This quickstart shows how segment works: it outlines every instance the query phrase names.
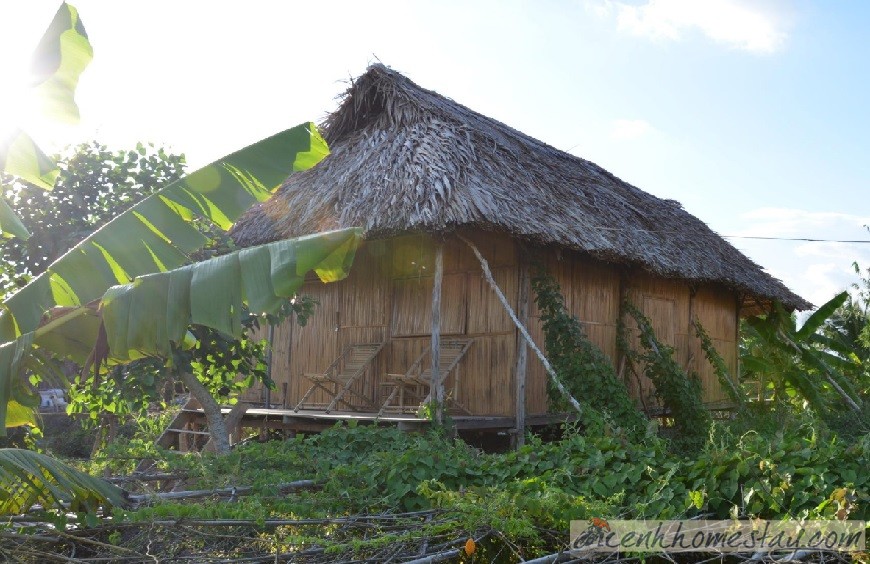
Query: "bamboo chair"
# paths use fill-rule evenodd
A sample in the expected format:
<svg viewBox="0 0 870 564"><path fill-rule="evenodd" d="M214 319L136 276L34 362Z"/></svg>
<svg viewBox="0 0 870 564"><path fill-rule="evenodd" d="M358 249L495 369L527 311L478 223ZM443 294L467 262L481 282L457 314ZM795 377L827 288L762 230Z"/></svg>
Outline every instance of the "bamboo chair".
<svg viewBox="0 0 870 564"><path fill-rule="evenodd" d="M353 396L366 406L373 409L375 405L369 398L360 394L352 389L357 380L366 372L373 360L383 347L386 343L358 344L349 345L335 361L322 373L306 373L304 377L313 383L293 410L297 412L304 407L305 401L318 389L324 390L332 399L324 411L328 414L339 402L346 405L352 410L356 410L357 406L344 399L345 395Z"/></svg>
<svg viewBox="0 0 870 564"><path fill-rule="evenodd" d="M384 412L392 410L402 412L412 409L416 410L421 403L427 403L430 399L431 393L432 373L431 364L424 368L424 359L431 356L431 347L427 347L416 359L405 374L387 374L391 381L386 383L392 390L378 413L380 417ZM454 390L450 402L466 414L471 413L458 402L456 395L459 377L458 370L458 364L473 343L473 339L452 339L440 342L439 361L439 384L443 384L451 373L455 370L457 374L454 380ZM392 402L398 398L398 403L394 406ZM414 405L407 404L409 399Z"/></svg>

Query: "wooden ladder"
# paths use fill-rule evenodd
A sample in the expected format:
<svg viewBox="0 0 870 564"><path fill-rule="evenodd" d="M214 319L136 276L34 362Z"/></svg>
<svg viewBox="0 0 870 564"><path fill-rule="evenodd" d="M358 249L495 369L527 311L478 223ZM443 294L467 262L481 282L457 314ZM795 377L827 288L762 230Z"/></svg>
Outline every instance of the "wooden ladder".
<svg viewBox="0 0 870 564"><path fill-rule="evenodd" d="M179 452L200 452L209 439L209 434L204 425L198 422L198 409L200 405L198 401L191 397L168 426L155 441L156 446ZM142 459L136 467L136 472L147 472L151 470L155 462L153 459Z"/></svg>
<svg viewBox="0 0 870 564"><path fill-rule="evenodd" d="M154 443L159 447L180 452L201 452L210 439L206 419L201 409L201 405L195 398L191 397L169 425ZM239 402L232 408L222 407L222 413L229 432L231 444L240 442L242 429L242 419L250 404L243 402Z"/></svg>
<svg viewBox="0 0 870 564"><path fill-rule="evenodd" d="M200 421L199 402L191 397L169 425L156 440L156 445L163 448L182 452L201 451L208 441L209 437L206 424Z"/></svg>

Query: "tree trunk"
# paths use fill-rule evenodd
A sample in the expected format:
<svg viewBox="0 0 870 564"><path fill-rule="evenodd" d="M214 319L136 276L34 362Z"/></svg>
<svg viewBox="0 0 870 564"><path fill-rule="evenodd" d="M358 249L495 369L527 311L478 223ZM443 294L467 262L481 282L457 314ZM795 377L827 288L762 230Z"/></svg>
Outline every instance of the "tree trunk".
<svg viewBox="0 0 870 564"><path fill-rule="evenodd" d="M92 458L103 448L117 438L118 430L118 416L112 413L104 413L100 418L100 423L95 440L92 446L91 456Z"/></svg>
<svg viewBox="0 0 870 564"><path fill-rule="evenodd" d="M230 446L227 429L222 415L220 406L201 382L191 373L184 371L180 375L182 381L196 400L200 401L208 424L208 430L210 437L210 442L217 454L228 454L230 451Z"/></svg>
<svg viewBox="0 0 870 564"><path fill-rule="evenodd" d="M248 405L239 400L233 407L224 419L224 423L227 434L233 438L233 444L237 443L239 439L240 425L244 415L248 409ZM216 450L214 437L211 437L203 449L203 452L212 452Z"/></svg>

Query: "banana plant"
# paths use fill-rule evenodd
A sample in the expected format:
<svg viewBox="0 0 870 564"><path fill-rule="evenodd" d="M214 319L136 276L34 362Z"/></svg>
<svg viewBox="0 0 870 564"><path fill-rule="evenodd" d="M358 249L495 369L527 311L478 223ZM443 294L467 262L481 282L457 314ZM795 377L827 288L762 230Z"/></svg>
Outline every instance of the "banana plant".
<svg viewBox="0 0 870 564"><path fill-rule="evenodd" d="M747 323L750 337L757 344L746 351L740 360L746 370L767 376L777 393L781 395L791 390L797 392L821 413L826 413L832 406L825 387L830 388L852 411L861 413L861 400L841 371L851 368L853 362L819 332L827 320L848 298L848 292L842 292L820 307L798 329L795 319L777 303L766 317L750 318Z"/></svg>
<svg viewBox="0 0 870 564"><path fill-rule="evenodd" d="M190 261L189 255L204 246L209 240L190 224L196 220L210 221L225 230L254 203L268 198L288 175L315 165L328 153L328 147L312 123L306 123L277 134L216 161L173 183L124 212L64 254L27 285L0 304L0 420L5 420L6 404L11 397L22 403L22 398L13 396L13 381L27 361L36 340L38 349L53 351L64 339L78 341L96 333L80 330L64 332L63 327L73 320L99 327L97 312L104 294L112 286L128 284L140 276L177 269Z"/></svg>
<svg viewBox="0 0 870 564"><path fill-rule="evenodd" d="M28 90L28 98L38 103L41 116L57 121L75 123L79 118L79 111L74 99L74 93L80 76L92 59L93 51L86 32L75 8L64 2L59 8L37 47L33 57L32 74L33 80ZM47 190L52 189L59 174L58 165L41 150L29 135L18 127L7 139L0 139L0 171L14 175L34 185ZM5 200L0 199L0 233L26 239L30 234Z"/></svg>
<svg viewBox="0 0 870 564"><path fill-rule="evenodd" d="M241 300L258 311L271 311L277 299L297 290L306 272L313 269L325 282L345 276L360 238L357 229L244 251L180 269L208 241L190 222L207 219L225 230L253 203L267 199L289 174L317 164L329 150L311 123L287 130L219 160L174 183L125 212L57 259L45 272L0 304L0 421L15 425L32 422L20 376L25 367L38 368L48 352L74 357L87 354L97 370L101 363L124 362L138 355L164 353L186 323L199 322L236 335ZM122 492L104 481L81 474L59 462L38 453L7 448L0 453L0 514L21 513L36 503L59 506L68 501L73 509L123 504ZM41 98L46 116L73 121L79 118L73 95L79 76L92 58L92 49L75 8L63 2L38 48L35 95ZM58 175L57 165L21 130L0 143L0 170L50 190ZM7 204L0 199L0 232L26 238L30 235Z"/></svg>

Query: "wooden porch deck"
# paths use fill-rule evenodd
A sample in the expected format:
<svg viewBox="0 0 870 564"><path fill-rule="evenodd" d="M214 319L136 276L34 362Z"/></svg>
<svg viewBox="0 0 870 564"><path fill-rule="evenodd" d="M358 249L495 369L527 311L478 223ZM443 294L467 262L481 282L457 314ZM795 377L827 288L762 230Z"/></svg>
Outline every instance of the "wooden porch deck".
<svg viewBox="0 0 870 564"><path fill-rule="evenodd" d="M302 409L297 412L292 409L251 407L244 414L241 426L245 428L266 428L305 431L321 431L333 426L340 421L354 421L359 424L394 425L401 429L410 431L424 429L430 425L430 420L418 418L412 414L385 413L379 416L376 412L346 411L332 411L328 413L318 409ZM453 425L460 430L479 430L502 431L515 428L515 418L510 416L456 415L450 415ZM547 414L535 416L527 416L525 424L535 426L563 422L566 414ZM188 414L196 423L205 422L203 411L199 409L186 409L182 412ZM231 408L225 407L222 411L226 415Z"/></svg>
<svg viewBox="0 0 870 564"><path fill-rule="evenodd" d="M292 433L301 432L321 432L341 421L357 423L363 425L395 426L404 431L419 431L428 428L432 422L409 414L378 414L374 412L330 411L310 409L296 411L286 408L249 407L243 416L234 438L234 443L242 438L244 429L274 430ZM188 450L195 443L207 438L205 414L201 408L184 407L170 426L158 440L159 446ZM452 415L451 420L456 430L501 433L510 432L516 428L515 418L507 416ZM563 422L567 414L548 414L526 417L526 426L539 426ZM230 407L223 407L223 415L229 414Z"/></svg>

